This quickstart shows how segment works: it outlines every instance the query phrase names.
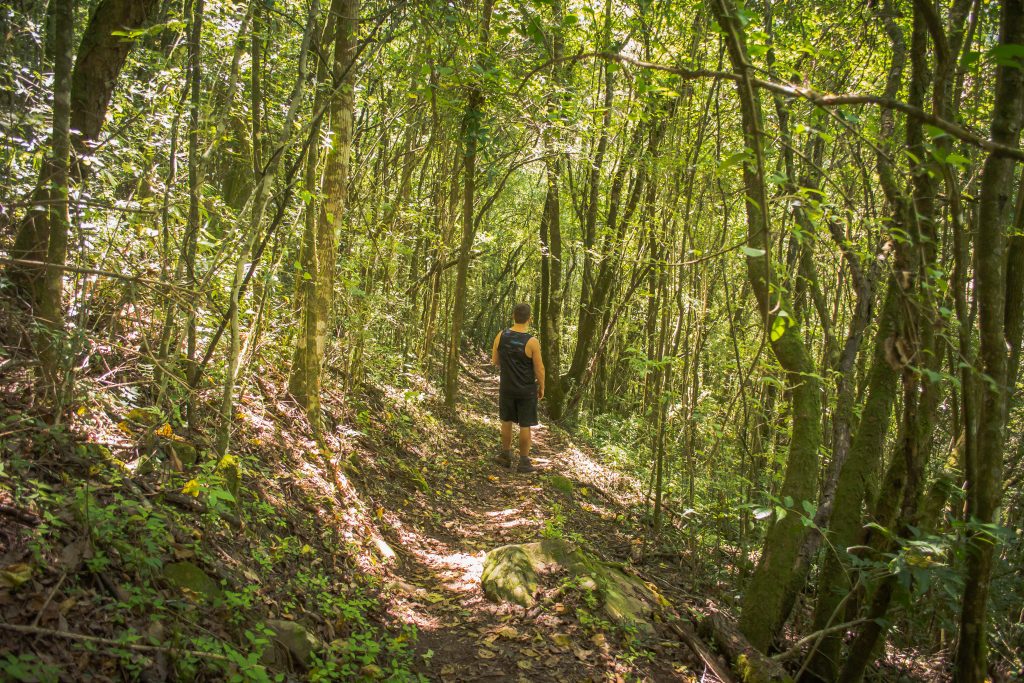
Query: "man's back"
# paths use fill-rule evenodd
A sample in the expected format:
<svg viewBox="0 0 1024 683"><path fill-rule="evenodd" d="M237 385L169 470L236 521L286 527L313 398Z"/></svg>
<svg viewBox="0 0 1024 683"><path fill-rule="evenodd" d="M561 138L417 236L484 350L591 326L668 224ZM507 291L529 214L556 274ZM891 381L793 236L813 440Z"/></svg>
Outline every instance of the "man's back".
<svg viewBox="0 0 1024 683"><path fill-rule="evenodd" d="M534 370L533 360L527 356L526 349L528 343L533 337L529 332L520 332L507 328L501 332L498 347L498 352L500 359L500 392L506 395L517 397L533 397L537 395L537 385Z"/></svg>

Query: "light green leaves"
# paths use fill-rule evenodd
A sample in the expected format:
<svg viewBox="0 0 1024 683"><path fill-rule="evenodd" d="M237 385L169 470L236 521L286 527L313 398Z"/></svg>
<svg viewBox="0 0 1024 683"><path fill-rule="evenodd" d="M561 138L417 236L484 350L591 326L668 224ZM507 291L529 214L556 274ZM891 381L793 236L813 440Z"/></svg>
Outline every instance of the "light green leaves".
<svg viewBox="0 0 1024 683"><path fill-rule="evenodd" d="M770 333L770 340L773 342L778 341L785 333L788 328L796 323L785 310L780 310L772 322Z"/></svg>

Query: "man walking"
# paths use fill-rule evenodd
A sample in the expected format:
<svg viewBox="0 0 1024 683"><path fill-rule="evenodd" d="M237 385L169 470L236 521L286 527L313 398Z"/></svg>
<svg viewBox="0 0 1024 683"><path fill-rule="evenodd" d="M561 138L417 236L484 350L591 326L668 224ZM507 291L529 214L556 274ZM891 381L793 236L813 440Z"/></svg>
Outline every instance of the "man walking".
<svg viewBox="0 0 1024 683"><path fill-rule="evenodd" d="M492 363L500 367L499 414L501 422L501 452L497 461L510 469L515 465L518 472L527 473L536 471L529 458L531 442L531 428L538 424L537 411L538 401L543 398L545 373L539 341L527 331L532 318L530 304L520 303L513 308L513 325L499 332L492 345ZM517 466L511 450L513 430L517 424L519 428L519 456Z"/></svg>

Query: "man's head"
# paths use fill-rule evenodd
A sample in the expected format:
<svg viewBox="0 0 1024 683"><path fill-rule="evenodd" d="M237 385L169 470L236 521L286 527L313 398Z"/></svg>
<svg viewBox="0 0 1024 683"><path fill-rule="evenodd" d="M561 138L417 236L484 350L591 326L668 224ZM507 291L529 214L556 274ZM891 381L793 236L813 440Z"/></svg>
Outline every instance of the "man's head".
<svg viewBox="0 0 1024 683"><path fill-rule="evenodd" d="M530 320L531 314L531 306L527 303L519 303L514 306L512 315L513 317L513 321L517 324L525 324Z"/></svg>

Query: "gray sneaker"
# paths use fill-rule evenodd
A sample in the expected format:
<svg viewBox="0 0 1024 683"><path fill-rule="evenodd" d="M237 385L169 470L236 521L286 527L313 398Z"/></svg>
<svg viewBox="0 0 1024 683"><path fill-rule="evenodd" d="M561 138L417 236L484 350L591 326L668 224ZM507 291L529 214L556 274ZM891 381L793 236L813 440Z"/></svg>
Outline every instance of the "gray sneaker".
<svg viewBox="0 0 1024 683"><path fill-rule="evenodd" d="M511 450L501 451L495 458L495 459L500 466L507 468L511 468L513 465L512 458L512 454Z"/></svg>
<svg viewBox="0 0 1024 683"><path fill-rule="evenodd" d="M518 465L516 469L517 473L530 473L538 471L537 467L533 466L528 456L522 455L519 459Z"/></svg>

